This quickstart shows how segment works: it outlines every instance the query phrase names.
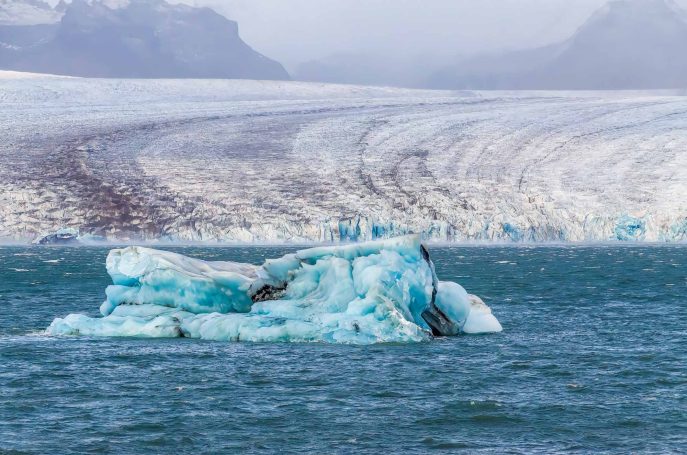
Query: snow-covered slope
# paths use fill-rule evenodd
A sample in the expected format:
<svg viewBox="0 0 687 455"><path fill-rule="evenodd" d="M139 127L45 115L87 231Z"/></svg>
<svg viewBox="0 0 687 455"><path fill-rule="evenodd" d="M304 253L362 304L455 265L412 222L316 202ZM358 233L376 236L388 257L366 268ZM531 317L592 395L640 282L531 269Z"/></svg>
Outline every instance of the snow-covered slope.
<svg viewBox="0 0 687 455"><path fill-rule="evenodd" d="M24 79L47 78L69 78L69 76L60 76L47 74L26 72L10 71L0 70L0 79Z"/></svg>
<svg viewBox="0 0 687 455"><path fill-rule="evenodd" d="M51 8L49 4L41 0L0 0L0 25L26 25L49 24L58 22L63 14Z"/></svg>
<svg viewBox="0 0 687 455"><path fill-rule="evenodd" d="M666 93L601 92L590 93L532 92L493 93L439 92L285 82L235 81L160 81L57 79L0 80L0 238L28 238L61 227L77 227L82 234L103 235L112 239L151 239L251 241L330 241L364 239L416 232L439 241L484 241L683 240L687 235L687 97Z"/></svg>

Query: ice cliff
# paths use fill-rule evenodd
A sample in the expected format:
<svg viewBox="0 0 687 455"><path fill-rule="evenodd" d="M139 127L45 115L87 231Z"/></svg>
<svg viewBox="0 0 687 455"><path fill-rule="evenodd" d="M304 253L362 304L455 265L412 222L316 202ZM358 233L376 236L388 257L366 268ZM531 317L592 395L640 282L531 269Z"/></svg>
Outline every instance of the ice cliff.
<svg viewBox="0 0 687 455"><path fill-rule="evenodd" d="M426 240L449 242L580 242L597 241L678 242L687 241L687 134L687 97L678 94L625 92L457 93L267 81L190 80L120 80L65 78L0 79L0 240L27 241L60 227L78 229L80 233L128 243L156 240L219 242L347 242L379 239L420 232Z"/></svg>
<svg viewBox="0 0 687 455"><path fill-rule="evenodd" d="M51 335L123 336L146 337L186 337L211 340L268 342L273 341L369 343L423 341L435 335L456 335L460 333L485 333L501 331L501 326L489 309L478 297L469 294L457 283L439 281L428 253L418 236L406 236L393 239L341 246L311 248L266 262L260 266L228 262L206 262L169 252L137 247L112 250L107 259L107 270L114 283L106 289L107 298L100 308L103 317L97 318L76 314L54 320L46 331Z"/></svg>

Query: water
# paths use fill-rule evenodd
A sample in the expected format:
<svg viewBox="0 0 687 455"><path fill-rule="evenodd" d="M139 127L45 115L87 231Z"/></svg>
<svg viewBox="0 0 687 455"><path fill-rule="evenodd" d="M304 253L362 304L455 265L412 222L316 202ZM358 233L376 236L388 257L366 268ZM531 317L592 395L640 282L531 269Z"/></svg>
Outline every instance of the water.
<svg viewBox="0 0 687 455"><path fill-rule="evenodd" d="M218 343L184 339L171 340L51 338L38 334L56 317L79 311L96 316L108 278L104 269L105 248L0 248L0 453L139 453L296 452L326 453L449 452L538 452L679 453L687 448L687 248L674 246L606 247L476 247L433 248L432 253L440 278L458 281L489 304L504 326L503 334L468 336L410 345L344 346L339 345ZM288 248L185 248L175 250L208 259L254 262L284 254Z"/></svg>

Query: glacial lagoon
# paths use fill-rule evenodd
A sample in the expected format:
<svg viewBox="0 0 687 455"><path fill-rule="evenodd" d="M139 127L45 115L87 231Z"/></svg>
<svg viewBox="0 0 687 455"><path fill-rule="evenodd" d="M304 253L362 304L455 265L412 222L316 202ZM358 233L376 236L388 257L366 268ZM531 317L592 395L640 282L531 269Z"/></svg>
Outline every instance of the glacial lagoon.
<svg viewBox="0 0 687 455"><path fill-rule="evenodd" d="M435 338L431 341L364 345L323 343L242 343L181 338L164 339L46 336L45 330L55 318L74 312L98 318L105 288L112 283L104 266L110 247L0 247L0 439L5 450L42 453L61 446L61 453L103 452L133 453L149 452L204 453L243 450L258 453L305 451L377 452L404 448L407 452L446 451L489 453L511 450L534 452L673 452L687 444L687 350L684 337L687 248L683 246L429 246L439 279L457 282L488 304L503 326L501 333ZM256 264L297 251L297 247L186 247L161 248L205 260L233 261Z"/></svg>

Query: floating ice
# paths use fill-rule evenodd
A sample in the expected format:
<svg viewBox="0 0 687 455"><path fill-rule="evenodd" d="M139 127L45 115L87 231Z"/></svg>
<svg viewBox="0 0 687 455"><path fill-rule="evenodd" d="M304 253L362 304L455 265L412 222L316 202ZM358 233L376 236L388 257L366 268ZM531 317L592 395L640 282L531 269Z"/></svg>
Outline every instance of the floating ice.
<svg viewBox="0 0 687 455"><path fill-rule="evenodd" d="M42 245L60 245L78 243L79 231L72 228L61 228L53 232L41 235L31 243Z"/></svg>
<svg viewBox="0 0 687 455"><path fill-rule="evenodd" d="M93 243L105 241L105 238L101 236L90 234L81 234L78 229L70 228L60 228L54 231L40 235L32 241L33 244L42 245L70 245L82 243Z"/></svg>
<svg viewBox="0 0 687 455"><path fill-rule="evenodd" d="M147 337L187 337L213 340L252 341L314 341L356 343L423 341L434 335L455 335L461 333L484 333L501 331L501 326L488 308L478 297L469 295L459 284L438 281L428 254L416 235L393 239L342 246L311 248L266 262L261 266L224 262L207 262L164 251L135 247L111 251L107 259L107 269L114 283L106 289L107 299L101 307L102 319L73 314L54 321L46 331L53 335L128 336Z"/></svg>

